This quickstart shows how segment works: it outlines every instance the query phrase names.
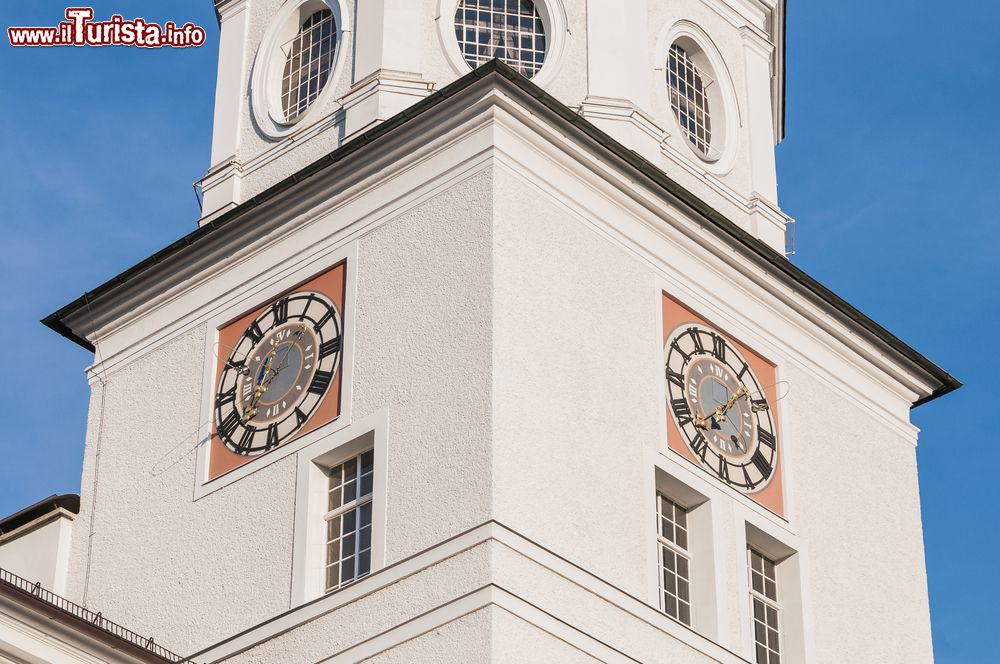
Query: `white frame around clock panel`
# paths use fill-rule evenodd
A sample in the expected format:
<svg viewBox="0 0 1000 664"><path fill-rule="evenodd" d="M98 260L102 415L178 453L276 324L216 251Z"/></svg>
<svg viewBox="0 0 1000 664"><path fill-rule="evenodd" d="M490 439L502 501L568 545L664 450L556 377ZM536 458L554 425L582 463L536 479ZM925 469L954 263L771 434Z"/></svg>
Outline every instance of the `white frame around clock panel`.
<svg viewBox="0 0 1000 664"><path fill-rule="evenodd" d="M200 422L204 423L199 433L194 494L196 500L252 474L269 465L301 450L334 433L351 425L354 346L354 327L357 285L357 240L333 249L320 256L312 255L301 259L285 270L247 288L241 297L234 297L231 303L207 321L208 331L206 337L204 365L207 369L204 373ZM341 262L346 262L346 270L343 309L343 338L341 364L341 399L339 417L213 480L208 480L208 461L217 371L218 330L228 323L297 286L334 267Z"/></svg>
<svg viewBox="0 0 1000 664"><path fill-rule="evenodd" d="M786 529L791 529L794 519L794 503L789 480L789 467L786 442L789 438L788 417L789 400L793 397L791 391L780 401L779 412L776 422L778 432L779 460L781 467L781 485L784 504L784 516L777 515L753 500L750 494L746 494L715 480L704 470L695 466L668 447L667 436L669 416L666 411L667 391L662 375L663 357L663 345L661 341L657 350L657 360L662 408L659 417L660 436L655 448L661 455L683 461L709 481L713 481L728 495L739 497L741 502ZM738 341L775 365L775 376L779 383L787 380L787 358L772 344L755 334L721 308L684 285L661 277L658 281L656 294L659 299L664 291L695 311L707 321L732 339ZM663 326L661 300L657 299L657 312L656 319L659 331Z"/></svg>

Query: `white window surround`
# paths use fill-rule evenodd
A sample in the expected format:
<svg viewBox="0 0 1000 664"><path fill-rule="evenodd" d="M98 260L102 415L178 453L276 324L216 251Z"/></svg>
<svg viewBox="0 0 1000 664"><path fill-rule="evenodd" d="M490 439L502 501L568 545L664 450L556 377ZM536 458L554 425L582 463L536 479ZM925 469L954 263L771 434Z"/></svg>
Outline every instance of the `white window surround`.
<svg viewBox="0 0 1000 664"><path fill-rule="evenodd" d="M544 27L547 46L544 65L531 79L533 83L543 87L552 81L558 72L565 48L568 31L568 19L562 0L533 0ZM435 18L441 43L445 56L458 76L466 75L471 70L459 45L455 32L455 16L460 0L439 0L438 12Z"/></svg>
<svg viewBox="0 0 1000 664"><path fill-rule="evenodd" d="M256 127L266 136L272 139L280 139L316 121L328 105L329 99L341 76L347 53L353 48L350 38L352 31L347 23L351 18L344 0L287 0L279 9L269 24L255 56L252 68L250 92L251 105ZM336 45L331 72L322 90L307 109L290 122L286 121L281 99L282 92L281 87L285 61L281 47L295 37L305 20L314 13L323 9L330 9L336 26Z"/></svg>
<svg viewBox="0 0 1000 664"><path fill-rule="evenodd" d="M227 300L225 307L215 311L207 322L208 332L205 345L202 413L197 438L194 497L196 501L209 494L244 478L288 456L317 442L332 433L350 426L352 421L354 338L354 313L356 304L358 243L352 242L322 255L302 255L294 265L280 273L254 283L234 287L234 295ZM338 418L318 428L290 441L215 479L207 482L209 445L214 417L214 402L218 377L216 373L219 349L217 329L237 318L337 265L346 260L346 275L343 313L343 339L340 369L342 373L340 414Z"/></svg>
<svg viewBox="0 0 1000 664"><path fill-rule="evenodd" d="M726 63L714 42L702 28L687 20L678 20L670 24L661 32L654 50L653 68L656 76L655 88L669 114L671 133L676 139L675 143L683 143L685 152L705 169L716 175L725 175L731 171L735 163L742 121L735 86ZM712 140L709 156L705 155L691 143L676 117L670 103L670 93L667 76L670 48L676 44L682 47L707 80L705 88L711 113L712 129Z"/></svg>
<svg viewBox="0 0 1000 664"><path fill-rule="evenodd" d="M777 563L753 547L748 547L747 551L750 581L750 594L752 621L752 632L754 640L756 664L779 664L783 650L781 646L781 634L782 622L781 609L778 599L778 586L776 578Z"/></svg>
<svg viewBox="0 0 1000 664"><path fill-rule="evenodd" d="M748 520L745 525L745 549L753 549L776 563L777 604L780 608L779 623L782 662L807 662L808 627L805 621L805 584L803 578L803 552L801 543L794 541L795 547L788 545L792 538L776 532L769 524ZM741 594L744 599L740 604L740 614L745 636L741 645L747 659L752 662L756 661L756 653L750 582L749 557L744 554L741 579Z"/></svg>
<svg viewBox="0 0 1000 664"><path fill-rule="evenodd" d="M368 450L374 450L374 476L372 496L372 540L370 575L385 566L386 517L388 445L388 411L384 409L346 429L333 432L298 453L296 486L291 597L290 606L294 608L326 594L324 572L326 564L326 520L329 480L327 473L328 469Z"/></svg>
<svg viewBox="0 0 1000 664"><path fill-rule="evenodd" d="M662 493L657 492L659 527L658 538L660 554L661 609L670 617L690 627L691 621L690 575L691 555L687 548L689 544L687 519L688 511Z"/></svg>
<svg viewBox="0 0 1000 664"><path fill-rule="evenodd" d="M660 468L655 469L655 501L662 495L687 511L687 531L688 539L686 552L690 560L690 578L691 629L712 640L717 640L719 632L719 619L718 612L721 602L718 596L717 571L721 569L717 563L716 548L717 539L713 526L714 521L712 513L713 504L708 497ZM653 541L657 544L657 551L654 560L656 564L656 582L653 589L656 595L655 606L661 607L661 584L659 523L656 522ZM652 511L658 520L658 505L654 504Z"/></svg>

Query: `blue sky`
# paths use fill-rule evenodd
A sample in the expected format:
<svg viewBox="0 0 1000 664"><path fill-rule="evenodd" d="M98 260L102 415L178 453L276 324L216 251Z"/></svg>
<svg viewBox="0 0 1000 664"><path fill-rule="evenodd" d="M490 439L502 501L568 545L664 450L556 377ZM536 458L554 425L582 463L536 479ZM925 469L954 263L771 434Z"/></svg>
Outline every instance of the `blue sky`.
<svg viewBox="0 0 1000 664"><path fill-rule="evenodd" d="M960 392L915 410L912 419L923 430L918 454L936 657L942 664L998 661L993 642L998 622L1000 524L997 462L1000 434L992 426L1000 366L1000 290L998 286L1000 125L995 120L1000 87L995 41L1000 5L987 2L960 4L948 11L928 0L811 2L792 0L789 12L787 139L777 151L782 209L798 220L795 263L967 383ZM88 390L82 370L93 358L40 325L37 320L194 228L199 213L190 185L208 168L217 32L211 0L91 2L99 19L116 12L157 21L192 21L209 29L209 41L203 48L182 50L98 49L11 49L3 38L0 48L0 227L3 255L0 261L0 347L5 348L5 377L0 383L0 459L0 516L50 494L78 491ZM44 0L3 2L2 25L54 25L66 5Z"/></svg>

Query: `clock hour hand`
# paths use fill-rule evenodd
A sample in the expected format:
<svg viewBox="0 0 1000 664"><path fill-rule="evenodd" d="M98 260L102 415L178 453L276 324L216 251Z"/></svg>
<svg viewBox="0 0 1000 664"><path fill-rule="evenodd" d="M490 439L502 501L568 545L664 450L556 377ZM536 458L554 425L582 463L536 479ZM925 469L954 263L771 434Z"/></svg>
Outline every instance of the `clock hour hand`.
<svg viewBox="0 0 1000 664"><path fill-rule="evenodd" d="M254 385L253 394L247 408L244 413L243 420L245 422L253 418L257 413L257 404L265 392L272 376L269 378L268 374L272 371L271 367L277 350L277 346L269 352L262 370L263 377Z"/></svg>
<svg viewBox="0 0 1000 664"><path fill-rule="evenodd" d="M735 392L732 397L722 404L716 409L712 418L716 422L722 422L726 420L726 412L740 399L749 396L750 393L746 386L741 386L740 389Z"/></svg>
<svg viewBox="0 0 1000 664"><path fill-rule="evenodd" d="M275 346L268 355L263 371L263 377L260 381L254 388L254 393L248 408L245 413L244 417L244 421L251 419L256 415L257 411L256 406L260 399L267 390L270 384L277 376L286 365L287 357L291 349L292 344L287 344L280 361L274 362L279 346ZM304 324L299 324L299 330L292 336L296 342L304 334L306 327Z"/></svg>
<svg viewBox="0 0 1000 664"><path fill-rule="evenodd" d="M292 343L288 343L282 355L281 360L276 363L276 368L270 369L270 376L266 375L261 384L264 386L265 390L270 383L287 364L286 361L292 348ZM292 341L298 341L304 333L306 328L305 324L300 324L298 331L292 336ZM272 352L273 355L277 350L277 346Z"/></svg>

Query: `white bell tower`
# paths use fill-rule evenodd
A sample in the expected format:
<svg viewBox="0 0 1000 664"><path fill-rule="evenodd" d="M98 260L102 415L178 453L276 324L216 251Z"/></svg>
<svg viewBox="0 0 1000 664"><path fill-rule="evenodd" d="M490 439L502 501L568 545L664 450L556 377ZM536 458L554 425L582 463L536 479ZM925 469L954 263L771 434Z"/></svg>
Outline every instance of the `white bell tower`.
<svg viewBox="0 0 1000 664"><path fill-rule="evenodd" d="M699 196L780 253L784 251L787 218L778 208L774 153L783 126L783 0L740 2L733 0L630 0L515 0L497 5L481 0L367 0L361 4L339 0L216 0L221 32L211 168L201 182L204 193L203 223L252 197L496 56Z"/></svg>

